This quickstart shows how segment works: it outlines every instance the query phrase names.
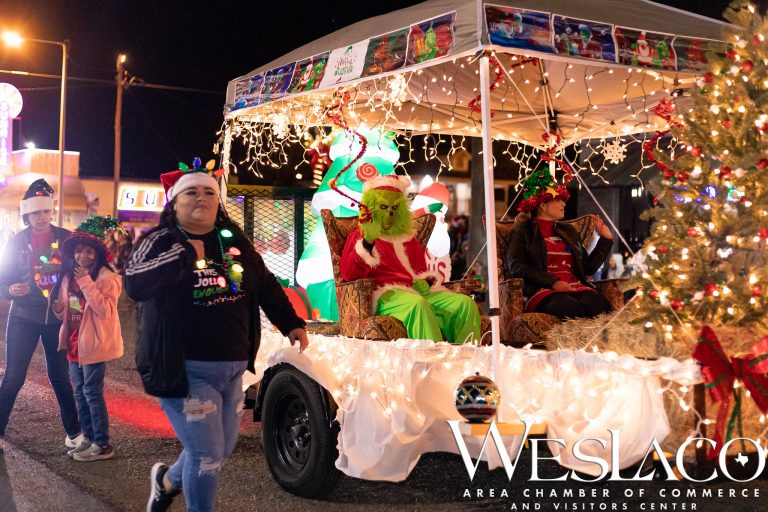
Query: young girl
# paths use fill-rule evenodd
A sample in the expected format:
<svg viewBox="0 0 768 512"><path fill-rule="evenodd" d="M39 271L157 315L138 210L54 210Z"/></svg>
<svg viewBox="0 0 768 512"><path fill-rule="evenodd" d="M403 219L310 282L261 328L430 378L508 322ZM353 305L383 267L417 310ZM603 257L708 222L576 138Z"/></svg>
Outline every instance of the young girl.
<svg viewBox="0 0 768 512"><path fill-rule="evenodd" d="M110 217L91 217L82 223L62 244L63 255L62 278L53 294L57 298L53 304L53 312L63 321L59 336L59 349L67 351L70 379L73 389L84 438L77 447L67 453L75 461L92 461L112 458L114 453L109 441L108 415L103 392L106 362L123 356L123 343L117 308L117 304L122 285L121 277L112 270L104 241L111 230L120 229L117 221Z"/></svg>

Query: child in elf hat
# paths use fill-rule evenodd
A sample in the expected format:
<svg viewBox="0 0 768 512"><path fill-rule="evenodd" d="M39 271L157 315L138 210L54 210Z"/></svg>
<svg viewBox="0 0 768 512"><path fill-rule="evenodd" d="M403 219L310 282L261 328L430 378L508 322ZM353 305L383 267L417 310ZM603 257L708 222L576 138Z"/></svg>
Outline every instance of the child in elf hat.
<svg viewBox="0 0 768 512"><path fill-rule="evenodd" d="M109 233L120 228L117 219L95 216L83 222L63 243L62 278L54 291L56 299L53 304L53 310L56 316L63 321L59 336L59 350L66 350L70 376L84 437L78 446L69 451L68 455L76 461L92 461L113 458L114 452L109 440L109 420L103 392L106 362L123 356L123 343L117 305L122 286L121 277L114 272L109 263L109 254L104 243Z"/></svg>
<svg viewBox="0 0 768 512"><path fill-rule="evenodd" d="M590 317L611 311L611 305L586 278L595 273L609 255L613 244L613 238L610 230L598 216L596 224L600 237L592 252L588 253L575 229L568 224L558 222L564 218L565 202L570 198L565 184L558 184L545 169L539 169L523 181L523 202L517 207L521 213L511 234L505 261L510 275L524 279L525 312L545 312L561 319L567 318Z"/></svg>

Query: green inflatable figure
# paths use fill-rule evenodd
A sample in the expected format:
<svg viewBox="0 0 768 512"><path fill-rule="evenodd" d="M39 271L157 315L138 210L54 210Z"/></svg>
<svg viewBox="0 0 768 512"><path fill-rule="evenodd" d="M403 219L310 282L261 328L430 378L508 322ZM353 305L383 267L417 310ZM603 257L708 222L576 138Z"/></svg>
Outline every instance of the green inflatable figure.
<svg viewBox="0 0 768 512"><path fill-rule="evenodd" d="M296 270L296 280L306 291L313 308L318 310L322 319L338 321L338 310L330 251L322 222L318 220L309 238ZM366 151L358 161L338 179L337 186L343 193L359 201L362 199L363 181L372 177L377 173L383 175L392 174L400 156L394 132L374 130L359 130L360 134L367 139ZM312 201L312 210L318 217L322 209L331 209L335 216L355 216L358 212L358 206L331 188L329 182L360 153L361 146L358 138L349 132L343 131L336 136L329 151L329 157L333 161Z"/></svg>

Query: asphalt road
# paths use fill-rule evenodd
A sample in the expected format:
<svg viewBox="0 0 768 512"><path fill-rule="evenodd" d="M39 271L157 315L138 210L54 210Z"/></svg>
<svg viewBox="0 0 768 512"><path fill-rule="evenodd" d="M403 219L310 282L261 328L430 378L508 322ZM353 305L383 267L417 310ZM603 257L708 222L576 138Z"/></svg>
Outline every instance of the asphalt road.
<svg viewBox="0 0 768 512"><path fill-rule="evenodd" d="M331 497L323 501L305 500L286 493L273 481L264 458L260 440L260 426L245 413L237 448L223 469L217 509L223 512L274 510L306 511L493 510L655 510L753 511L765 510L764 499L768 494L768 482L761 480L744 484L725 482L696 487L686 484L657 482L592 484L529 482L530 459L524 455L511 482L502 469L490 472L481 464L473 483L469 479L460 457L448 454L430 454L423 458L406 481L401 483L372 482L344 477ZM121 303L127 355L108 366L106 391L116 458L106 461L80 463L68 460L63 442L64 437L55 400L46 379L41 347L37 351L26 383L17 401L6 435L7 447L4 455L0 455L0 512L117 511L144 510L149 486L149 470L155 461L172 462L181 449L158 405L141 390L133 364L135 325L125 301ZM540 477L553 478L564 472L555 463L540 463ZM0 326L5 324L7 303L0 305ZM5 343L0 343L0 366L5 367ZM181 496L171 510L185 510ZM704 497L704 489L711 491L715 497ZM691 499L684 496L689 492L696 494Z"/></svg>

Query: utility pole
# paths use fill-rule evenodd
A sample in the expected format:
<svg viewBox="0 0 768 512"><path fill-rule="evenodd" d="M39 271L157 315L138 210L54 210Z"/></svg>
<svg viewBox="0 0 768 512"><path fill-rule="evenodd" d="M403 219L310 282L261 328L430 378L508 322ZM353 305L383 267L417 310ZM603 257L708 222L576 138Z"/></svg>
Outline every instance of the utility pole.
<svg viewBox="0 0 768 512"><path fill-rule="evenodd" d="M113 206L113 217L118 219L118 205L119 199L118 194L120 177L121 155L121 125L122 101L124 86L124 70L123 65L126 59L125 54L119 54L116 62L117 74L117 89L114 132L114 163Z"/></svg>

